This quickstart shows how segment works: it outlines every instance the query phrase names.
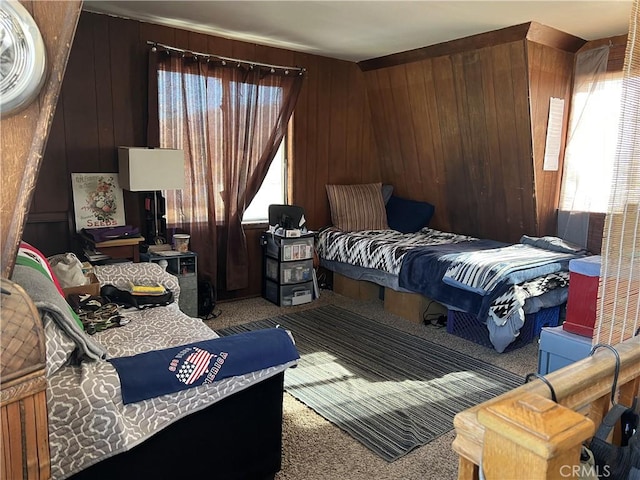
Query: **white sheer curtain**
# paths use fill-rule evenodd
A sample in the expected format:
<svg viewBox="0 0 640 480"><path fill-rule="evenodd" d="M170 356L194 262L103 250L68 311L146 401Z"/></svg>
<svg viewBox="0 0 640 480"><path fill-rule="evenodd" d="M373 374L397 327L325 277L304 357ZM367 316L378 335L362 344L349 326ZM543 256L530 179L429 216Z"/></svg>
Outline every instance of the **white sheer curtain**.
<svg viewBox="0 0 640 480"><path fill-rule="evenodd" d="M616 149L622 87L622 77L614 78L607 74L607 64L609 56L609 47L605 46L577 54L569 134L565 154L564 170L560 204L561 210L576 211L607 212L609 192Z"/></svg>

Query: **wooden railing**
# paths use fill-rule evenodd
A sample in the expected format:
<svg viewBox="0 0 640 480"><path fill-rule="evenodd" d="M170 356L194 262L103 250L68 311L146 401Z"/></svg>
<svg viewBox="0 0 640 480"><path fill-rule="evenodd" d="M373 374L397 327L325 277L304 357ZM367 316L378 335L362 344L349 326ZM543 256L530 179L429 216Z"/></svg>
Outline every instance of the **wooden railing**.
<svg viewBox="0 0 640 480"><path fill-rule="evenodd" d="M552 401L550 387L538 378L502 395L457 414L454 420L456 435L451 448L459 455L458 480L479 479L479 465L485 479L562 479L579 478L580 445L590 438L610 407L616 360L614 352L601 346L591 356L545 376L555 391L557 403ZM617 382L616 402L629 406L640 393L640 337L635 337L615 346L620 358L620 366ZM614 432L614 440L619 437L619 432Z"/></svg>

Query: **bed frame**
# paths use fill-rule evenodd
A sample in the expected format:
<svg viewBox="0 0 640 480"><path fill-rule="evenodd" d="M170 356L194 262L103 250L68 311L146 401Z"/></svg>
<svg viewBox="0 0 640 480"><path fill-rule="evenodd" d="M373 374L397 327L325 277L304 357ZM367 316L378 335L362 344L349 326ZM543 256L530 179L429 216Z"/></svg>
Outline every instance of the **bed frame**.
<svg viewBox="0 0 640 480"><path fill-rule="evenodd" d="M100 462L70 477L74 480L153 479L172 479L194 477L234 480L252 479L259 480L273 479L281 467L282 433L282 407L284 371L275 376L255 384L177 422L162 430L149 439L129 451L121 453Z"/></svg>
<svg viewBox="0 0 640 480"><path fill-rule="evenodd" d="M255 480L272 479L281 468L284 371L274 376L256 383L213 404L178 420L130 450L105 459L71 477L76 480L155 478L166 479L184 478L199 475L203 478L222 478L226 480ZM0 478L13 479L50 479L50 471L46 394L44 329L38 312L30 298L20 286L6 279L1 279L3 291L9 291L10 295L3 293L0 316L0 377L2 384L0 400L0 421L2 428L0 466Z"/></svg>

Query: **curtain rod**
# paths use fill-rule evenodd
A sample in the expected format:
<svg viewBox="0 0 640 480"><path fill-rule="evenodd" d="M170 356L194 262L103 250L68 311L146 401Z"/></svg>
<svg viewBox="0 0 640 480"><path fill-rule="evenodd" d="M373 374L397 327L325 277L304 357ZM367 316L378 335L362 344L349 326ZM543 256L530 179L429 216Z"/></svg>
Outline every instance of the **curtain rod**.
<svg viewBox="0 0 640 480"><path fill-rule="evenodd" d="M282 66L262 63L225 57L217 55L198 52L182 49L151 41L147 41L147 44L152 46L154 48L160 48L171 51L190 54L195 57L212 58L226 62L244 64L275 69L298 71L301 74L307 71L305 68L299 67Z"/></svg>

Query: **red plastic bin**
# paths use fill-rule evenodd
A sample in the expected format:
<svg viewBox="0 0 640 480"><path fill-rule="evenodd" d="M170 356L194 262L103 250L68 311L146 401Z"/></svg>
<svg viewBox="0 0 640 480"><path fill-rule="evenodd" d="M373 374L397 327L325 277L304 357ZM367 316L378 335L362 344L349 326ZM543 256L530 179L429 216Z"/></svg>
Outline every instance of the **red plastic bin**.
<svg viewBox="0 0 640 480"><path fill-rule="evenodd" d="M570 278L565 322L562 328L568 332L592 338L595 324L601 262L601 256L591 256L584 258L571 260L569 264Z"/></svg>

